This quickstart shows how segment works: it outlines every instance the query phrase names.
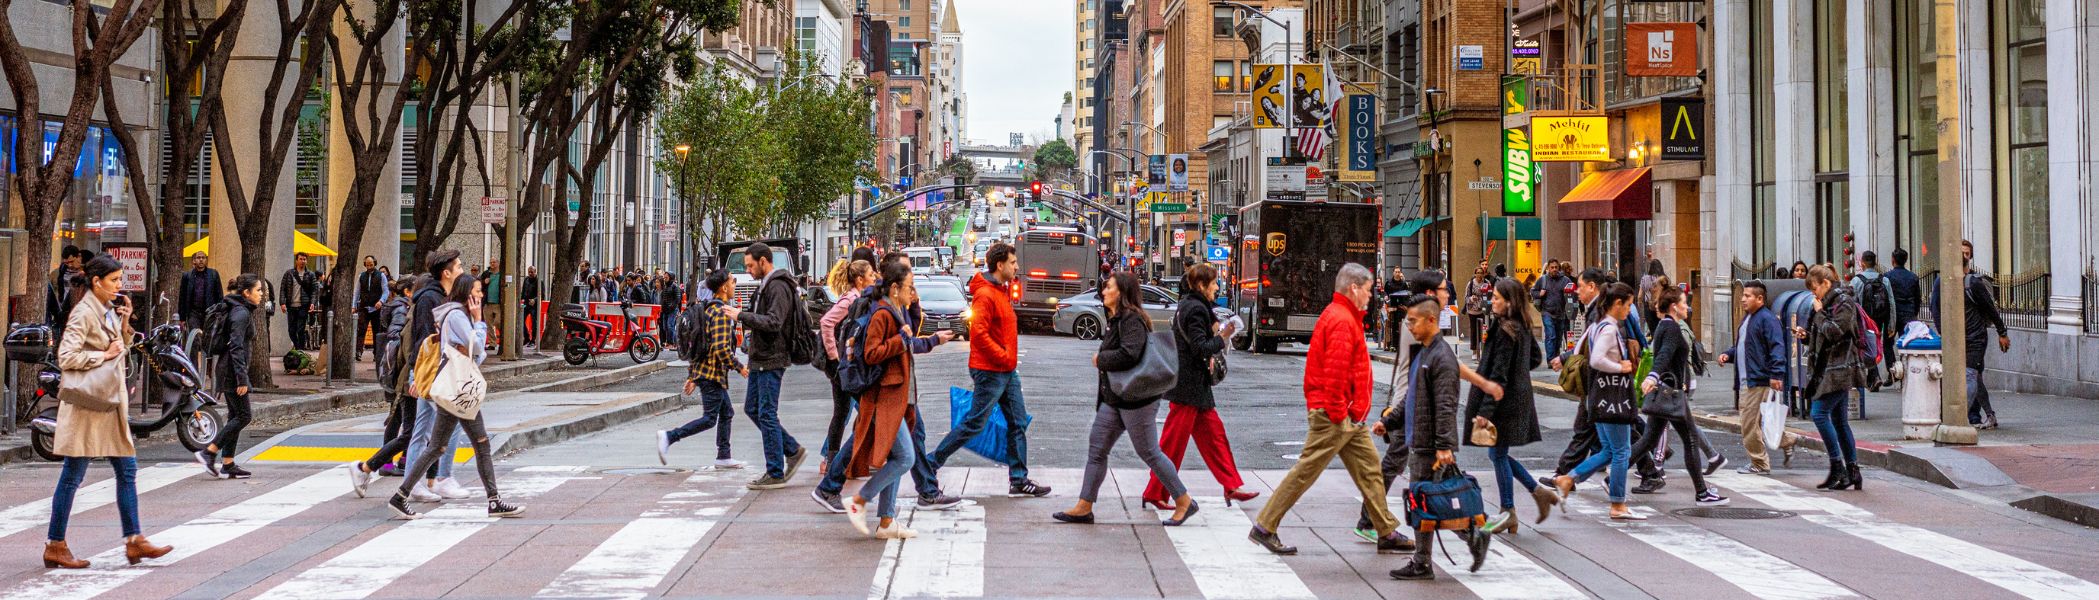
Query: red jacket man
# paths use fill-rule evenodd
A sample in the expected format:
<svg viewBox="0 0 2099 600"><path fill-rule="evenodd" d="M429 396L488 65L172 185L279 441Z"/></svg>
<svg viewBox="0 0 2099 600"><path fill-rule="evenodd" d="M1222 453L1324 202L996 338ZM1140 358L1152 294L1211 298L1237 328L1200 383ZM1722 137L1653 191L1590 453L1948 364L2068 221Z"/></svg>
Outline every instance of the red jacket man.
<svg viewBox="0 0 2099 600"><path fill-rule="evenodd" d="M1322 311L1312 334L1303 383L1308 409L1325 411L1326 415L1336 423L1341 423L1345 414L1347 421L1361 422L1366 419L1370 408L1372 387L1369 354L1362 327L1364 312L1351 298L1337 292L1328 306Z"/></svg>
<svg viewBox="0 0 2099 600"><path fill-rule="evenodd" d="M968 363L972 385L972 408L926 456L926 464L936 470L973 438L984 431L995 407L1005 420L1008 449L1009 496L1046 496L1051 489L1027 478L1025 434L1030 420L1025 407L1021 382L1017 370L1017 319L1012 308L1011 286L1018 276L1018 258L1014 248L1004 243L995 243L985 252L985 270L970 280L972 300L968 319L970 354Z"/></svg>
<svg viewBox="0 0 2099 600"><path fill-rule="evenodd" d="M969 369L996 372L1011 372L1017 369L1017 318L1012 308L1009 284L1001 284L988 278L989 273L981 273L969 280L972 299L968 325L970 349Z"/></svg>

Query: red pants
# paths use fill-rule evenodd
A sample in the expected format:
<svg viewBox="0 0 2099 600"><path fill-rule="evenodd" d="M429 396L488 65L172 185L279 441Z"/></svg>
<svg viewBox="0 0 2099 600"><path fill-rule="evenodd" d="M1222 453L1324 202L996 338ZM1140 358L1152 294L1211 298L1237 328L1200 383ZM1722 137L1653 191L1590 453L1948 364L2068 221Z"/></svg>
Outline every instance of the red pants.
<svg viewBox="0 0 2099 600"><path fill-rule="evenodd" d="M1200 409L1178 404L1169 404L1169 411L1161 434L1160 447L1176 467L1180 465L1191 435L1204 461L1213 475L1226 491L1238 490L1244 484L1237 470L1223 424L1215 409ZM1165 490L1154 475L1143 493L1144 500L1168 501Z"/></svg>

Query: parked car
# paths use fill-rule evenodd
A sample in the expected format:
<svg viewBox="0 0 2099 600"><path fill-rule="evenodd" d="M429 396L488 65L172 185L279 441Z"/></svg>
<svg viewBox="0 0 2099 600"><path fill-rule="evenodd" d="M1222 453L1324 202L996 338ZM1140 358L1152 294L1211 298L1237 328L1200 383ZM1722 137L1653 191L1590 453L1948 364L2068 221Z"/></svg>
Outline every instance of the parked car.
<svg viewBox="0 0 2099 600"><path fill-rule="evenodd" d="M944 330L957 331L957 339L967 339L969 311L969 301L959 285L948 281L938 281L919 276L915 281L919 294L919 305L924 314L924 321L918 329L923 336Z"/></svg>
<svg viewBox="0 0 2099 600"><path fill-rule="evenodd" d="M970 294L963 278L953 275L930 275L919 277L919 283L933 282L950 284L963 291L964 296L966 301L970 296Z"/></svg>
<svg viewBox="0 0 2099 600"><path fill-rule="evenodd" d="M1106 315L1097 288L1085 291L1068 298L1058 299L1053 320L1054 330L1058 333L1069 334L1084 340L1094 340L1100 337L1106 319ZM1155 330L1164 327L1169 327L1175 315L1178 298L1176 294L1161 288L1146 285L1141 287L1143 296L1141 302L1152 321Z"/></svg>
<svg viewBox="0 0 2099 600"><path fill-rule="evenodd" d="M804 288L805 300L807 307L810 324L819 322L825 313L836 304L837 298L827 286L818 285Z"/></svg>

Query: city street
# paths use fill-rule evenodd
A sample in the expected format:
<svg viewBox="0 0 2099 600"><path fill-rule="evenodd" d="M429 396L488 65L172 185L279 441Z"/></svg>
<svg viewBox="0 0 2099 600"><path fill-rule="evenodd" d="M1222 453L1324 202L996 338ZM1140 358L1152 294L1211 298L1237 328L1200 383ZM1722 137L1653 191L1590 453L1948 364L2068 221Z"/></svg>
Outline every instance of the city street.
<svg viewBox="0 0 2099 600"><path fill-rule="evenodd" d="M1125 444L1117 447L1095 526L1055 524L1048 514L1068 508L1076 496L1093 399L1092 342L1033 335L1022 338L1033 478L1056 488L1050 499L1005 498L1005 469L964 453L941 472L943 491L972 500L957 511L903 511L919 539L886 542L862 537L807 496L818 476L812 459L785 490L744 491L755 470L711 471L709 435L673 447L669 468L656 464L653 433L699 415L689 407L502 458L498 476L505 499L529 506L522 519L487 520L477 500L456 501L414 522L391 520L379 497L400 480L379 479L371 499L355 499L339 464L256 463L254 480L207 480L164 441L142 449L140 505L147 535L176 552L134 567L123 565L107 469L95 468L76 505L70 538L76 553L97 563L86 571L43 570L32 555L46 520L55 464L0 467L0 533L16 551L0 557L0 598L694 597L1477 598L2094 598L2099 589L2099 533L1936 485L1870 470L1864 492L1830 493L1810 489L1821 473L1820 456L1806 454L1773 479L1723 473L1714 478L1738 508L1785 511L1772 519L1748 520L1681 514L1692 505L1686 477L1676 471L1662 494L1633 497L1646 522L1606 520L1599 479L1575 494L1570 511L1533 528L1531 502L1519 493L1520 533L1497 537L1492 556L1478 574L1451 565L1437 552L1438 580L1397 583L1386 576L1404 557L1381 556L1349 532L1359 498L1336 464L1287 519L1281 533L1301 554L1274 557L1243 538L1265 497L1229 508L1192 451L1182 472L1205 508L1188 526L1165 529L1136 499L1146 477ZM1300 347L1275 355L1233 354L1232 377L1217 390L1221 410L1250 489L1267 490L1292 463L1303 436ZM824 381L813 369L790 369L781 414L790 432L811 448L820 443L829 405ZM919 363L922 405L935 438L949 428L943 388L964 382L965 345L939 347ZM1572 403L1539 397L1547 439L1515 452L1536 473L1547 471L1566 438ZM668 369L591 392L670 392L683 369ZM754 429L738 418L734 454L745 461L762 461ZM1495 494L1484 452L1468 447L1459 462ZM1735 438L1714 434L1737 465L1743 460Z"/></svg>

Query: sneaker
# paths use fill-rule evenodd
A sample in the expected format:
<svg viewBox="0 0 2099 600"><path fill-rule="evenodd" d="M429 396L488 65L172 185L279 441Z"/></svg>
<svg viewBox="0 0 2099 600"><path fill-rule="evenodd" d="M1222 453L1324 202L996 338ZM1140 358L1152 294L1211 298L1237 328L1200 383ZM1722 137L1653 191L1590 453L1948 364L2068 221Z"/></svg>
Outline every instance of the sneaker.
<svg viewBox="0 0 2099 600"><path fill-rule="evenodd" d="M879 539L892 539L900 540L916 538L917 534L915 530L904 528L893 520L890 526L881 528L875 532L875 536Z"/></svg>
<svg viewBox="0 0 2099 600"><path fill-rule="evenodd" d="M847 511L842 502L840 495L835 493L826 493L819 489L812 489L810 496L816 501L828 512L836 514L842 514Z"/></svg>
<svg viewBox="0 0 2099 600"><path fill-rule="evenodd" d="M523 505L516 506L508 505L498 498L493 498L488 501L488 515L492 517L505 518L513 518L522 516L524 509Z"/></svg>
<svg viewBox="0 0 2099 600"><path fill-rule="evenodd" d="M1009 485L1009 497L1046 497L1052 492L1050 487L1041 485L1031 480L1024 480L1020 483Z"/></svg>
<svg viewBox="0 0 2099 600"><path fill-rule="evenodd" d="M456 478L448 478L431 485L431 490L444 499L464 499L470 497L471 493L457 482Z"/></svg>
<svg viewBox="0 0 2099 600"><path fill-rule="evenodd" d="M667 455L671 442L668 436L668 432L659 430L656 434L656 446L659 463L663 465L667 465Z"/></svg>
<svg viewBox="0 0 2099 600"><path fill-rule="evenodd" d="M193 453L193 455L197 461L211 477L215 479L220 477L219 463L215 454L208 450L199 450Z"/></svg>
<svg viewBox="0 0 2099 600"><path fill-rule="evenodd" d="M1488 530L1475 530L1465 535L1472 559L1468 571L1476 573L1484 563L1489 551L1492 535Z"/></svg>
<svg viewBox="0 0 2099 600"><path fill-rule="evenodd" d="M866 521L866 508L864 504L857 502L846 502L844 513L851 526L863 536L869 535L870 531Z"/></svg>
<svg viewBox="0 0 2099 600"><path fill-rule="evenodd" d="M1666 487L1666 481L1660 478L1652 478L1641 481L1639 485L1631 491L1636 494L1654 494Z"/></svg>
<svg viewBox="0 0 2099 600"><path fill-rule="evenodd" d="M350 475L353 493L359 498L366 498L366 490L371 480L372 474L362 469L362 463L351 463L347 466Z"/></svg>
<svg viewBox="0 0 2099 600"><path fill-rule="evenodd" d="M730 458L724 458L713 461L713 467L717 470L722 470L741 469L746 466L746 462Z"/></svg>
<svg viewBox="0 0 2099 600"><path fill-rule="evenodd" d="M253 476L251 473L233 463L223 463L219 469L220 473L227 479L247 479Z"/></svg>
<svg viewBox="0 0 2099 600"><path fill-rule="evenodd" d="M806 447L797 448L797 452L786 456L787 462L784 474L782 480L791 480L797 472L799 467L807 456L809 454Z"/></svg>
<svg viewBox="0 0 2099 600"><path fill-rule="evenodd" d="M958 508L965 502L959 497L934 494L936 495L921 495L917 502L917 507L921 509L938 510L953 510Z"/></svg>
<svg viewBox="0 0 2099 600"><path fill-rule="evenodd" d="M1697 506L1714 507L1725 506L1729 504L1730 500L1726 497L1719 495L1710 489L1702 492L1697 496L1696 500Z"/></svg>
<svg viewBox="0 0 2099 600"><path fill-rule="evenodd" d="M1433 569L1426 563L1411 561L1400 569L1392 570L1389 575L1393 580L1434 580L1435 576Z"/></svg>
<svg viewBox="0 0 2099 600"><path fill-rule="evenodd" d="M786 487L787 483L785 478L767 475L752 481L746 485L746 488L752 490L767 490L780 489Z"/></svg>
<svg viewBox="0 0 2099 600"><path fill-rule="evenodd" d="M1374 544L1378 543L1378 537L1374 529L1366 528L1353 528L1352 533L1363 542Z"/></svg>
<svg viewBox="0 0 2099 600"><path fill-rule="evenodd" d="M415 487L413 487L409 495L409 499L414 502L433 503L441 502L444 498L432 490L429 485L428 481L418 483Z"/></svg>
<svg viewBox="0 0 2099 600"><path fill-rule="evenodd" d="M1395 533L1378 540L1377 551L1380 554L1397 554L1412 553L1416 547L1415 541L1395 531Z"/></svg>
<svg viewBox="0 0 2099 600"><path fill-rule="evenodd" d="M392 463L387 463L377 471L377 475L381 477L401 477L402 475L399 467Z"/></svg>
<svg viewBox="0 0 2099 600"><path fill-rule="evenodd" d="M1703 475L1710 476L1727 465L1729 461L1724 455L1716 455L1707 460Z"/></svg>
<svg viewBox="0 0 2099 600"><path fill-rule="evenodd" d="M387 505L395 514L395 518L406 520L414 520L421 516L408 506L408 498L396 493L391 496Z"/></svg>
<svg viewBox="0 0 2099 600"><path fill-rule="evenodd" d="M1760 468L1753 465L1745 465L1735 470L1737 474L1754 475L1768 475L1772 472L1767 468Z"/></svg>

